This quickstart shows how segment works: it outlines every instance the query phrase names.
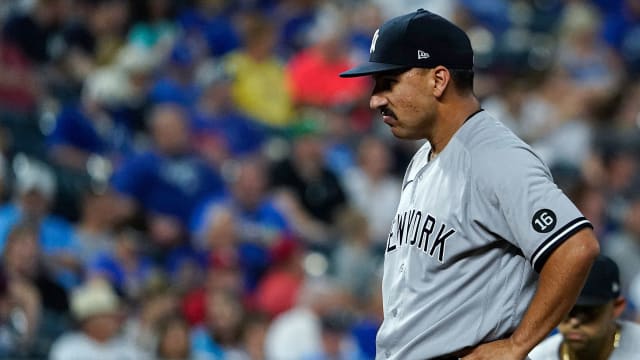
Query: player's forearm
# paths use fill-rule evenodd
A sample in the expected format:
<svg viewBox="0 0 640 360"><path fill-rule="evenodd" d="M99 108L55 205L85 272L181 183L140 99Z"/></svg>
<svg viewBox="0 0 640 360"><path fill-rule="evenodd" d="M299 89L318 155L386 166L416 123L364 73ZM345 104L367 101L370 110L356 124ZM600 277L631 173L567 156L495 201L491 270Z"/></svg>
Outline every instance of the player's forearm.
<svg viewBox="0 0 640 360"><path fill-rule="evenodd" d="M599 251L598 243L590 229L583 229L570 238L550 255L541 272L537 291L523 319L511 338L514 345L526 354L555 328L573 306L582 288L592 264Z"/></svg>

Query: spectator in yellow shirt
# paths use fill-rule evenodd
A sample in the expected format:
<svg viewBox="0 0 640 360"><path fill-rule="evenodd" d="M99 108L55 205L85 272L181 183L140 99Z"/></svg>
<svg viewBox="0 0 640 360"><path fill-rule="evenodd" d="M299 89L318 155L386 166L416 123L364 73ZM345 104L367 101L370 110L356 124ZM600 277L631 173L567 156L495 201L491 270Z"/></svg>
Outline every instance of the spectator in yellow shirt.
<svg viewBox="0 0 640 360"><path fill-rule="evenodd" d="M289 125L293 118L293 108L284 68L284 64L277 56L275 52L276 36L276 28L260 15L248 16L244 29L244 47L228 54L225 59L226 70L233 76L232 95L234 100L241 111L271 127L280 128Z"/></svg>

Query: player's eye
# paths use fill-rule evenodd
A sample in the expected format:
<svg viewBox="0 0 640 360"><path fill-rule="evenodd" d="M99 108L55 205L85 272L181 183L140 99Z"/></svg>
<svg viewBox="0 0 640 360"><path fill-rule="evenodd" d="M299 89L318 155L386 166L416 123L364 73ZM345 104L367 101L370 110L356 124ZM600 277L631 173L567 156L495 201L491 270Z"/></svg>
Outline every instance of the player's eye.
<svg viewBox="0 0 640 360"><path fill-rule="evenodd" d="M564 321L568 321L573 318L577 319L582 323L587 323L591 322L595 320L599 317L603 310L602 306L575 306L569 313Z"/></svg>
<svg viewBox="0 0 640 360"><path fill-rule="evenodd" d="M396 77L388 76L381 76L383 77L376 78L375 81L374 93L379 92L388 91L392 90L393 86L398 83L398 81Z"/></svg>

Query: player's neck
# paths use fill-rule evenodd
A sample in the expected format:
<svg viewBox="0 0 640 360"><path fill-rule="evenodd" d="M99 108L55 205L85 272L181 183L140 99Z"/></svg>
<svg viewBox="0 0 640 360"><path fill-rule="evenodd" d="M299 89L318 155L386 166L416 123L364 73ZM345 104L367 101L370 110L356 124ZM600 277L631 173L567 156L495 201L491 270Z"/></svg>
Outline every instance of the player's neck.
<svg viewBox="0 0 640 360"><path fill-rule="evenodd" d="M460 99L454 103L448 104L441 106L439 113L438 118L430 135L427 139L431 145L432 158L442 151L457 131L469 117L480 109L480 105L477 99L471 96L471 97Z"/></svg>

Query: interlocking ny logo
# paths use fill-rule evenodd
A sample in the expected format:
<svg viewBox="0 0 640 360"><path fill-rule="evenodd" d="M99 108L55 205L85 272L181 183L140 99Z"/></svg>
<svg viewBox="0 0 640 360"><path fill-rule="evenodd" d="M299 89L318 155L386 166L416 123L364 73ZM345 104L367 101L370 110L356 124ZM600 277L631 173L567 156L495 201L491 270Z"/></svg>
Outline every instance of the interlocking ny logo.
<svg viewBox="0 0 640 360"><path fill-rule="evenodd" d="M378 39L379 35L379 29L377 29L373 36L370 48L370 53L373 53L375 50L376 43Z"/></svg>
<svg viewBox="0 0 640 360"><path fill-rule="evenodd" d="M428 59L430 56L430 54L424 51L420 50L418 50L418 59Z"/></svg>

